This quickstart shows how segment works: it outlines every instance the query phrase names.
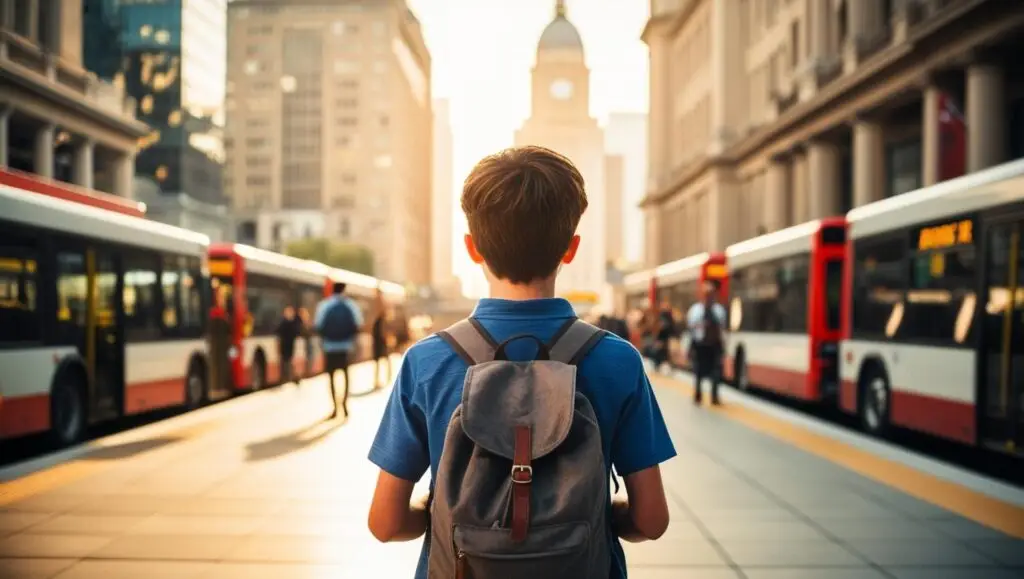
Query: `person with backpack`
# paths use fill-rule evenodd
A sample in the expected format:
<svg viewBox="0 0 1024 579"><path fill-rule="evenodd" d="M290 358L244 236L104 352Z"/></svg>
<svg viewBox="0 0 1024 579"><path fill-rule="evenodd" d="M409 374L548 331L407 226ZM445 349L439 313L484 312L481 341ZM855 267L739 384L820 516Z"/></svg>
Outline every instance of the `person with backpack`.
<svg viewBox="0 0 1024 579"><path fill-rule="evenodd" d="M718 302L717 295L720 287L718 280L708 280L703 284L701 300L692 305L687 314L687 328L690 333L691 357L694 373L694 403L700 404L702 400L701 385L705 377L711 381L711 398L713 406L720 403L718 392L721 380L722 361L725 341L724 337L727 314L725 307Z"/></svg>
<svg viewBox="0 0 1024 579"><path fill-rule="evenodd" d="M547 148L531 146L507 150L480 160L465 182L461 201L469 226L465 249L487 276L490 297L479 301L471 317L416 343L407 351L368 457L380 470L368 518L369 531L381 542L412 540L426 534L415 575L416 579L488 579L501 577L619 579L626 577L625 557L619 540L640 541L659 539L669 524L669 514L659 465L676 454L640 355L627 341L579 320L569 301L555 297L555 279L561 266L572 262L581 245L576 230L587 204L583 178L570 160ZM431 477L430 494L411 502L414 485L429 470ZM611 499L618 477L623 476L628 500Z"/></svg>
<svg viewBox="0 0 1024 579"><path fill-rule="evenodd" d="M343 372L345 383L341 406L345 418L349 415L347 404L350 387L350 379L348 369L350 361L350 356L355 344L355 340L363 323L362 314L357 304L345 295L346 283L336 281L333 285L333 295L325 299L318 305L314 318L314 327L321 337L321 347L324 357L324 368L329 379L332 400L334 405L332 413L327 420L337 418L338 403L335 385L335 373L339 371Z"/></svg>

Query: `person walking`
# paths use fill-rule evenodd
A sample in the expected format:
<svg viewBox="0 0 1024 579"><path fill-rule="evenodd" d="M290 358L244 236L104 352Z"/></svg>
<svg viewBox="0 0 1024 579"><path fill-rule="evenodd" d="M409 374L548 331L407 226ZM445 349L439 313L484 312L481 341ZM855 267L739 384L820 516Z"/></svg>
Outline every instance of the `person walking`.
<svg viewBox="0 0 1024 579"><path fill-rule="evenodd" d="M351 353L354 347L356 338L363 323L362 314L354 301L344 295L346 284L342 282L335 282L333 286L333 294L318 305L314 318L314 326L322 338L322 346L325 370L328 376L334 409L328 420L337 418L338 409L335 373L341 371L344 377L344 389L341 404L342 413L347 418L349 414L347 404L350 388L350 376L348 371Z"/></svg>

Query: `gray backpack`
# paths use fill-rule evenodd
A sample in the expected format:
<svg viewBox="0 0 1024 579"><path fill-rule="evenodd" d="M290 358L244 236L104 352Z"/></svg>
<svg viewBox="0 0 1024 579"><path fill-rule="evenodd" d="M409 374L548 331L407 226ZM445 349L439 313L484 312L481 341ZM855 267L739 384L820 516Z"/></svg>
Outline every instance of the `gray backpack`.
<svg viewBox="0 0 1024 579"><path fill-rule="evenodd" d="M607 578L610 572L609 475L603 456L601 435L592 405L576 388L577 365L605 334L603 330L576 319L569 320L548 344L531 335L517 335L498 345L477 321L471 318L457 323L439 334L469 365L461 401L449 423L433 488L428 573L429 579L528 579ZM505 351L508 343L522 338L538 342L538 360L526 362L508 361Z"/></svg>

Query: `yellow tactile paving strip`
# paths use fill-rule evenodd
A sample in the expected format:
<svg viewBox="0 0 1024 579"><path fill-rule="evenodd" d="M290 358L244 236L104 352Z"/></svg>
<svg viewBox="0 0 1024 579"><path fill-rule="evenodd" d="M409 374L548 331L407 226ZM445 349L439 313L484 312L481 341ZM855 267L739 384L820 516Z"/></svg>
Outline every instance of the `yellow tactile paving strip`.
<svg viewBox="0 0 1024 579"><path fill-rule="evenodd" d="M706 408L753 429L908 494L1011 536L1024 539L1024 508L998 500L891 460L876 456L871 453L785 421L736 404L726 404L721 406ZM652 374L651 379L655 384L673 388L692 395L692 386L686 382Z"/></svg>

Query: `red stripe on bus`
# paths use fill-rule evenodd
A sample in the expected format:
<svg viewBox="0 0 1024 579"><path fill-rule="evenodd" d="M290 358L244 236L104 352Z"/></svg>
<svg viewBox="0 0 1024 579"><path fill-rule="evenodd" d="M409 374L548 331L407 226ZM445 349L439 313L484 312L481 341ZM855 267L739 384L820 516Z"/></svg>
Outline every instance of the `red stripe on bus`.
<svg viewBox="0 0 1024 579"><path fill-rule="evenodd" d="M0 438L10 438L48 431L50 427L50 398L48 394L41 394L9 398L4 398L0 410Z"/></svg>
<svg viewBox="0 0 1024 579"><path fill-rule="evenodd" d="M169 379L134 383L129 385L125 394L125 414L131 415L163 408L181 405L185 403L185 377L176 377Z"/></svg>
<svg viewBox="0 0 1024 579"><path fill-rule="evenodd" d="M44 180L36 175L3 169L0 172L0 184L68 201L100 208L106 210L142 218L145 214L144 205L116 196L86 189L70 184L57 181Z"/></svg>

